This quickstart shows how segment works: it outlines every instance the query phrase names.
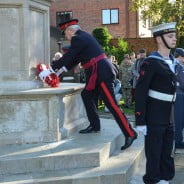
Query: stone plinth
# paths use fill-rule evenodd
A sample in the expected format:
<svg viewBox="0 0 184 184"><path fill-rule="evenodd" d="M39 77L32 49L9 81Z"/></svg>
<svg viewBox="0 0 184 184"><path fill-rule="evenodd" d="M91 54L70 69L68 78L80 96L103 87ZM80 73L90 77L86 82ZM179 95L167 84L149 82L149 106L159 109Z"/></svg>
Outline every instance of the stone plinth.
<svg viewBox="0 0 184 184"><path fill-rule="evenodd" d="M52 0L0 0L0 20L1 24L0 29L0 93L11 90L11 91L15 91L31 89L40 87L41 83L37 79L36 75L35 66L40 62L48 64L50 60L50 38L49 25L50 27L49 18L49 7Z"/></svg>
<svg viewBox="0 0 184 184"><path fill-rule="evenodd" d="M1 139L0 145L14 144L35 143L51 142L58 141L68 136L77 130L78 127L86 121L85 111L81 100L80 93L84 85L76 84L63 84L58 88L39 88L43 87L43 83L37 79L37 74L35 68L38 63L44 63L48 65L50 61L50 23L49 8L52 0L0 0L0 75L0 141Z"/></svg>
<svg viewBox="0 0 184 184"><path fill-rule="evenodd" d="M77 131L77 129L86 123L86 113L81 98L80 93L83 88L83 84L66 83L62 83L61 87L55 88L44 88L28 90L11 93L12 92L3 93L0 97L0 141L0 145L12 144L35 143L51 142L58 141L68 136Z"/></svg>

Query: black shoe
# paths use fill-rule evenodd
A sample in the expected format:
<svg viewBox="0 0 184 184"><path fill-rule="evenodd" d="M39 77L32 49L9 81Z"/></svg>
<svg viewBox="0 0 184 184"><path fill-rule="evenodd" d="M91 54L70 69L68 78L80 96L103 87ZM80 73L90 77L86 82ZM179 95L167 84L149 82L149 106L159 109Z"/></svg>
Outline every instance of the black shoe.
<svg viewBox="0 0 184 184"><path fill-rule="evenodd" d="M176 149L184 149L184 142L180 142L182 143L176 143L175 146Z"/></svg>
<svg viewBox="0 0 184 184"><path fill-rule="evenodd" d="M100 131L101 130L97 130L90 126L87 127L87 128L79 131L79 133L83 134L90 133L96 133Z"/></svg>
<svg viewBox="0 0 184 184"><path fill-rule="evenodd" d="M121 150L123 150L131 146L134 140L137 139L137 134L138 133L134 132L135 133L134 137L126 137L125 139L125 143L121 148Z"/></svg>

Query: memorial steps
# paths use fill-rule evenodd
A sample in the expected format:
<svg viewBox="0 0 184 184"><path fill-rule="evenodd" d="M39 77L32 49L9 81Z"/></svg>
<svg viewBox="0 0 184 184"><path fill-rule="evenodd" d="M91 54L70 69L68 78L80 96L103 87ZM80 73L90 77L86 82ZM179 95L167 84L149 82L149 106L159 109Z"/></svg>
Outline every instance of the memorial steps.
<svg viewBox="0 0 184 184"><path fill-rule="evenodd" d="M139 136L137 140L135 140L132 146L126 150L122 151L119 149L124 143L124 137L114 120L110 119L101 119L101 123L102 131L99 133L95 133L82 135L77 133L69 138L59 142L44 144L34 144L16 145L2 146L0 152L0 183L7 184L128 184L134 174L138 164L142 162L144 153L143 148L143 137Z"/></svg>

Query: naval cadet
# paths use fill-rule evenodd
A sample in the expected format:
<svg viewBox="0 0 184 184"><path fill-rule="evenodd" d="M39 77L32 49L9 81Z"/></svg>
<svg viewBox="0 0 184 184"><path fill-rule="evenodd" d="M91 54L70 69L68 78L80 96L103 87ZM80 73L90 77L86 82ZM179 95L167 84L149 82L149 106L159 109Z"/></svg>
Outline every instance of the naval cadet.
<svg viewBox="0 0 184 184"><path fill-rule="evenodd" d="M183 133L184 125L184 88L184 49L182 48L176 48L175 51L174 55L176 59L178 62L176 70L177 82L176 97L176 101L174 105L175 123L175 148L178 149L184 149Z"/></svg>
<svg viewBox="0 0 184 184"><path fill-rule="evenodd" d="M173 145L174 137L174 128L173 105L175 100L176 94L175 95L176 87L176 74L175 76L176 61L173 56L170 52L172 48L175 48L176 44L176 33L175 22L161 24L152 28L152 33L157 45L158 50L153 52L150 56L145 59L143 64L141 68L140 75L136 86L135 103L135 109L136 123L137 129L145 135L145 145L146 167L145 175L143 176L143 180L145 184L168 184L170 179L171 181L175 174L174 160L172 156Z"/></svg>
<svg viewBox="0 0 184 184"><path fill-rule="evenodd" d="M51 66L54 71L60 70L60 72L64 71L66 72L70 70L80 62L85 71L86 79L86 83L85 87L81 93L82 98L87 114L88 119L90 123L88 127L80 131L79 133L84 134L86 133L99 132L101 128L100 125L100 120L99 116L97 112L96 100L99 96L104 102L107 107L113 115L125 137L125 144L121 148L122 150L128 148L133 142L137 138L137 134L133 128L132 128L123 112L119 107L116 101L114 91L114 83L117 72L115 68L112 64L107 58L104 52L101 47L97 41L93 36L86 32L82 30L78 24L78 19L73 19L60 24L60 28L67 40L71 41L71 45L67 53L63 54L63 57L57 61L53 62Z"/></svg>

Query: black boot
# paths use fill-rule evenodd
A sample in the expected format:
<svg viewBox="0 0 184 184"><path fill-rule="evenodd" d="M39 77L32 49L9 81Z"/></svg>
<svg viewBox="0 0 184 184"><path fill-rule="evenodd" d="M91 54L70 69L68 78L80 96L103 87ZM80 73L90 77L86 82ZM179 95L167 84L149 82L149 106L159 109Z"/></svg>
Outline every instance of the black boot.
<svg viewBox="0 0 184 184"><path fill-rule="evenodd" d="M79 131L79 133L83 134L90 133L96 133L100 131L100 129L97 130L92 127L93 126L88 126L88 127Z"/></svg>
<svg viewBox="0 0 184 184"><path fill-rule="evenodd" d="M134 136L132 137L126 137L125 139L125 143L121 148L121 150L123 150L131 146L134 140L137 139L137 134L138 133L134 132Z"/></svg>

